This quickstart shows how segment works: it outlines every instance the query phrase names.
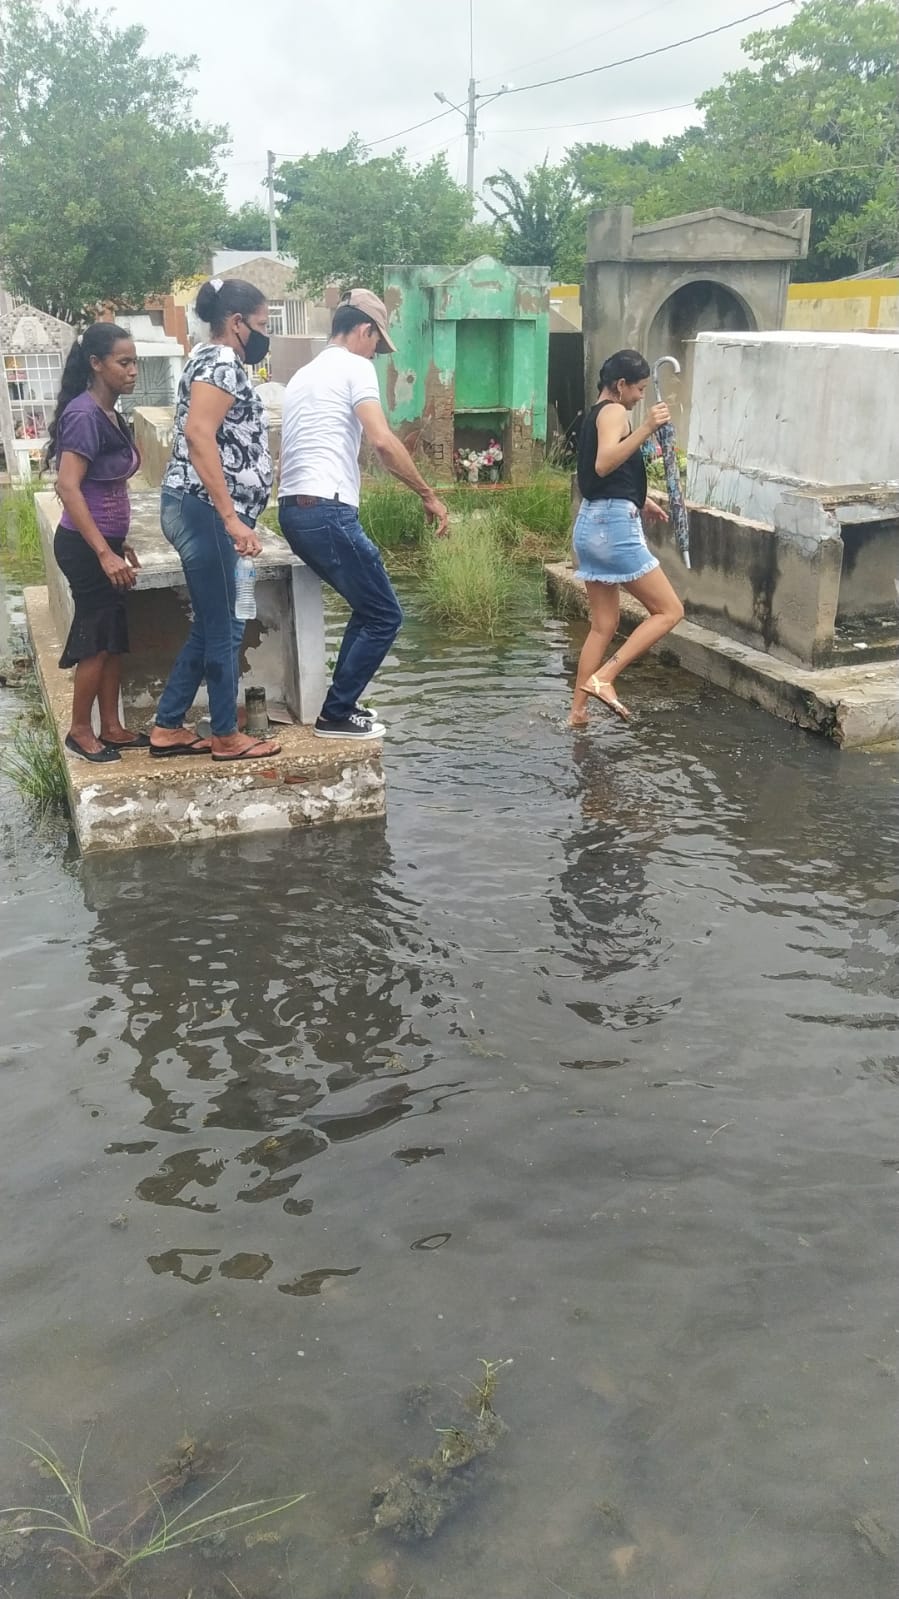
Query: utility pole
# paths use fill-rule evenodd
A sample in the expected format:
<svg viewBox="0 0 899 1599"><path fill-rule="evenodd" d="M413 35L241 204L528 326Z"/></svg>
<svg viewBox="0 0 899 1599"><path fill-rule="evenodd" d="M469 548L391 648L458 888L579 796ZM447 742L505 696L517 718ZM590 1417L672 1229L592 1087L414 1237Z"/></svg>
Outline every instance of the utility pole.
<svg viewBox="0 0 899 1599"><path fill-rule="evenodd" d="M489 95L478 94L474 71L474 0L469 0L470 52L470 72L466 109L449 100L441 91L435 91L435 97L440 103L457 110L465 119L467 142L467 174L466 185L468 193L473 197L475 192L475 156L477 141L477 125L479 109L497 99L512 88L512 84L503 84L497 92Z"/></svg>
<svg viewBox="0 0 899 1599"><path fill-rule="evenodd" d="M269 149L267 153L267 178L269 223L270 229L270 248L273 253L278 253L278 238L274 191L275 153Z"/></svg>
<svg viewBox="0 0 899 1599"><path fill-rule="evenodd" d="M475 157L477 133L477 103L476 82L473 77L469 79L468 92L468 114L466 120L467 146L467 189L469 194L473 196L474 192Z"/></svg>
<svg viewBox="0 0 899 1599"><path fill-rule="evenodd" d="M504 84L493 94L485 95L478 93L476 79L470 78L469 83L466 109L456 104L440 91L435 91L435 98L441 103L458 111L465 121L468 147L467 154L467 175L466 186L469 194L475 196L475 154L477 142L477 130L478 116L480 109L496 100L511 89L512 85Z"/></svg>

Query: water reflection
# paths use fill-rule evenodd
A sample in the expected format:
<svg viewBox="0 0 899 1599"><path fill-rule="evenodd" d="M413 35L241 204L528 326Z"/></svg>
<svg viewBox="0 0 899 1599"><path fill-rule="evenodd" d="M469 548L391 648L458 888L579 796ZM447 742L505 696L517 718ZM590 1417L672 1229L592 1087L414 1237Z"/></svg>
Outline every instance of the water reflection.
<svg viewBox="0 0 899 1599"><path fill-rule="evenodd" d="M310 1489L279 1545L238 1546L231 1576L245 1599L554 1594L891 1599L895 1589L894 1319L897 1032L895 785L887 762L848 759L651 663L634 678L635 729L596 720L584 739L563 730L568 629L550 620L491 651L434 637L412 621L379 699L391 726L389 823L86 862L68 876L51 853L19 851L3 899L6 1226L0 1245L1 1341L17 1432L35 1425L76 1461L92 1422L89 1474L95 1501L112 1504L185 1432L216 1442L242 1496ZM433 1541L401 1548L370 1532L370 1491L414 1454L428 1455L483 1358L507 1359L498 1404L510 1431L468 1502ZM192 1551L177 1572L147 1579L155 1599L228 1584ZM44 1570L14 1585L30 1599L46 1599Z"/></svg>
<svg viewBox="0 0 899 1599"><path fill-rule="evenodd" d="M414 1117L433 1114L464 1086L458 1079L416 1087L413 1078L431 1062L427 1039L411 1020L419 1006L426 1007L441 952L423 935L419 904L398 887L393 854L382 824L366 824L340 833L269 840L139 856L90 858L83 865L84 896L97 917L88 955L92 979L102 990L91 1016L107 1026L112 1005L119 1045L133 1055L130 1084L146 1105L140 1122L158 1137L112 1143L108 1152L139 1156L136 1198L163 1211L189 1213L192 1233L151 1256L150 1267L198 1287L217 1273L233 1279L259 1281L286 1264L284 1251L231 1253L203 1243L203 1219L222 1216L232 1231L237 1206L277 1207L290 1219L308 1218L316 1200L295 1192L315 1157ZM357 1273L356 1264L311 1271L277 1282L282 1293L318 1294L326 1280ZM82 1046L94 1039L89 1026L81 1031ZM441 996L452 979L440 971Z"/></svg>

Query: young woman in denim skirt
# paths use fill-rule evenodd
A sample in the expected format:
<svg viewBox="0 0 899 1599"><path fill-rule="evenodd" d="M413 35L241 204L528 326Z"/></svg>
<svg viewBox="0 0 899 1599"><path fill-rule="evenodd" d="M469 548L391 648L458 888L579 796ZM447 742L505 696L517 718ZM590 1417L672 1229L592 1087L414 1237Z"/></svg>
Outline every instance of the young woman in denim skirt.
<svg viewBox="0 0 899 1599"><path fill-rule="evenodd" d="M197 316L209 325L211 338L193 349L180 379L174 419L173 450L161 490L161 530L181 559L193 611L191 634L176 660L160 700L150 740L151 759L200 755L220 762L265 759L279 752L280 746L269 739L253 739L238 730L239 657L245 623L234 618L237 557L259 555L263 546L253 530L268 501L273 475L264 411L247 371L269 352L265 295L247 281L215 279L201 286L196 303ZM208 687L211 739L203 739L183 723L204 679Z"/></svg>
<svg viewBox="0 0 899 1599"><path fill-rule="evenodd" d="M631 429L629 415L643 400L651 369L640 352L624 349L608 359L601 369L598 401L584 419L579 439L578 481L582 502L574 528L573 543L578 573L585 582L592 626L581 652L569 724L582 727L587 721L588 698L592 696L626 721L630 714L612 686L620 672L678 624L685 613L679 599L645 542L642 521L667 521L664 510L648 497L643 445L670 417L666 404L656 404L641 427ZM604 658L619 625L619 591L623 587L650 612L608 660Z"/></svg>

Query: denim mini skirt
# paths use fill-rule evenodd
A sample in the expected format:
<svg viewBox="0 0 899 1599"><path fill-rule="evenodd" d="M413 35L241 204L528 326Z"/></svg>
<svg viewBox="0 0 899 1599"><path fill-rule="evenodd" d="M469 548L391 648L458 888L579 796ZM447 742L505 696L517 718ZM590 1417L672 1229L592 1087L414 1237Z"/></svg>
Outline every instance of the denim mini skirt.
<svg viewBox="0 0 899 1599"><path fill-rule="evenodd" d="M624 584L635 581L653 571L660 564L646 545L639 511L633 502L625 500L583 500L573 531L573 544L577 573L583 580L615 584Z"/></svg>

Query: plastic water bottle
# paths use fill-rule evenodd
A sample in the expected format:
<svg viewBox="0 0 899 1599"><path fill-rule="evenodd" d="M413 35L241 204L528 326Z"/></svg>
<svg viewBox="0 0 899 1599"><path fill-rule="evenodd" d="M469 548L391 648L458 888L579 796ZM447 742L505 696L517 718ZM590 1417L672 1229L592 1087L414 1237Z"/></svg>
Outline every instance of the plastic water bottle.
<svg viewBox="0 0 899 1599"><path fill-rule="evenodd" d="M255 586L256 576L255 565L249 556L239 556L236 565L236 583L235 618L241 620L251 620L256 618Z"/></svg>

